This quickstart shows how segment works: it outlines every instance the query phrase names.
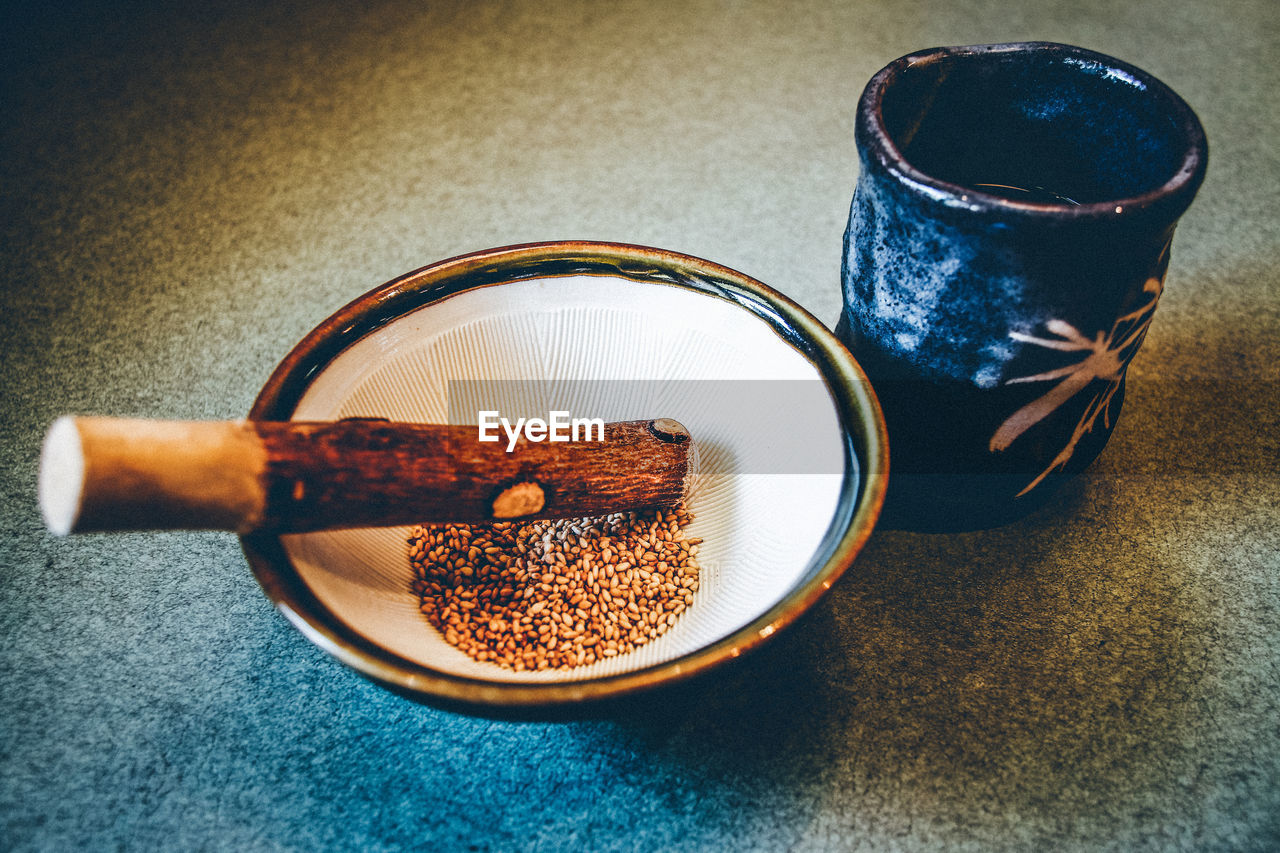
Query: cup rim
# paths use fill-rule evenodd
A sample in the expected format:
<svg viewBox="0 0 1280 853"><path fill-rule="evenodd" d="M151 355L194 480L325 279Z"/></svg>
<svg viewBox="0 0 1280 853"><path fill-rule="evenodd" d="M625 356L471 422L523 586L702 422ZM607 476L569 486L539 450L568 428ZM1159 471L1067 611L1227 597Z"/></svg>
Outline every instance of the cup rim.
<svg viewBox="0 0 1280 853"><path fill-rule="evenodd" d="M1072 45L1045 41L1003 43L939 47L908 53L885 66L867 82L858 104L855 133L865 169L867 157L913 190L953 208L979 214L1010 215L1062 220L1127 217L1156 208L1171 222L1189 206L1205 175L1209 150L1203 128L1193 109L1165 83L1139 68L1108 55ZM1141 87L1166 102L1186 143L1181 163L1164 183L1138 195L1078 204L1011 199L934 177L917 168L906 159L885 128L882 109L884 95L891 84L909 67L951 58L1004 53L1041 53L1104 69L1109 74Z"/></svg>
<svg viewBox="0 0 1280 853"><path fill-rule="evenodd" d="M475 713L506 716L585 707L689 679L752 650L795 621L815 603L849 567L868 538L882 508L888 476L888 444L880 405L862 368L835 335L796 303L756 280L713 262L661 249L626 244L589 241L558 241L501 247L450 258L407 273L360 296L323 321L283 358L255 400L248 418L256 420L288 420L315 375L351 344L411 311L470 290L528 279L581 275L601 275L687 289L732 302L763 321L816 367L835 401L845 447L845 469L837 509L810 564L811 576L755 619L720 640L668 661L625 673L575 682L499 682L467 678L429 668L375 645L341 621L318 600L292 566L278 535L258 531L240 537L243 552L263 591L287 619L311 641L353 669L394 692L428 704Z"/></svg>

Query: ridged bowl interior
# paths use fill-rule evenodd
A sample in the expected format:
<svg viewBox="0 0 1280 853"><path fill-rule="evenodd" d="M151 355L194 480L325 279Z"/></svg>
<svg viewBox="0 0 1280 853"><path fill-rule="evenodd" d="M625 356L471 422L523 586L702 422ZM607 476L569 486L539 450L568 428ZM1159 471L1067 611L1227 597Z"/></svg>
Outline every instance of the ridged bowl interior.
<svg viewBox="0 0 1280 853"><path fill-rule="evenodd" d="M726 299L692 289L607 275L571 275L512 281L465 290L397 317L343 350L314 376L293 413L294 419L323 420L360 416L424 422L458 422L458 412L476 414L459 380L500 380L494 392L505 417L544 415L552 407L610 421L672 416L687 426L697 445L696 471L687 505L695 516L688 535L701 537L701 583L693 603L666 633L634 652L575 669L516 672L473 660L447 643L419 611L408 554L407 527L347 530L285 536L281 542L295 570L321 604L355 633L400 657L438 673L484 682L570 682L615 675L667 662L712 644L751 623L819 569L813 559L837 512L846 470L845 445L838 409L816 366L761 318Z"/></svg>

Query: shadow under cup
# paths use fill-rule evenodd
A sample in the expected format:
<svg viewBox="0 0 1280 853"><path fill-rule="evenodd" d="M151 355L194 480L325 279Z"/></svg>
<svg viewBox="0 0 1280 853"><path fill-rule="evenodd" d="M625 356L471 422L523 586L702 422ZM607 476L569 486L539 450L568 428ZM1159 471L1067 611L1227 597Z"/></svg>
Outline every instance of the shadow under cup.
<svg viewBox="0 0 1280 853"><path fill-rule="evenodd" d="M1004 523L1025 514L1096 457L1107 441L1122 404L1126 366L1141 344L1162 290L1173 229L1202 182L1207 161L1207 143L1195 114L1173 91L1146 73L1106 56L1066 45L1029 43L936 49L900 58L871 78L859 102L856 129L861 168L846 233L843 272L844 308L837 331L869 375L884 410L890 443L891 475L882 525L923 530L974 529Z"/></svg>

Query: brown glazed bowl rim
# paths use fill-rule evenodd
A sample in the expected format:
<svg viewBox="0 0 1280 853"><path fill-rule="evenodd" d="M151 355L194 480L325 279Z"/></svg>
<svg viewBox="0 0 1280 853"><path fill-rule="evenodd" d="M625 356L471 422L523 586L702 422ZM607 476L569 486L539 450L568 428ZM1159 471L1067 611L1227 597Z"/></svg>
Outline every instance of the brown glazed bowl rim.
<svg viewBox="0 0 1280 853"><path fill-rule="evenodd" d="M428 668L373 644L343 623L318 600L293 567L278 536L258 531L241 537L242 551L265 594L291 623L311 641L359 673L401 695L436 706L492 716L560 715L689 679L752 650L805 613L850 566L871 533L883 503L888 473L888 445L880 406L861 368L832 332L790 299L742 273L703 259L651 247L589 241L557 241L495 248L448 259L412 271L360 296L322 322L289 352L265 383L248 416L256 420L288 420L313 378L346 348L400 316L462 292L525 279L588 275L619 277L639 282L683 288L728 301L756 316L815 366L831 393L843 431L845 470L834 517L807 568L804 580L757 618L720 640L669 661L625 673L575 682L505 682L470 679Z"/></svg>
<svg viewBox="0 0 1280 853"><path fill-rule="evenodd" d="M1197 115L1181 96L1152 74L1109 55L1068 44L1043 41L1018 42L938 47L912 52L889 63L869 79L860 98L855 121L855 135L863 165L884 170L915 191L954 208L980 214L1028 216L1050 220L1074 221L1102 218L1132 217L1148 210L1160 218L1174 221L1189 207L1206 173L1208 157L1208 141ZM1108 76L1136 85L1165 103L1186 145L1181 161L1165 182L1138 195L1078 204L1011 199L936 178L918 169L906 159L885 128L882 109L886 90L910 67L949 59L1014 53L1021 54L1044 54L1047 58L1072 61L1083 69L1102 69Z"/></svg>

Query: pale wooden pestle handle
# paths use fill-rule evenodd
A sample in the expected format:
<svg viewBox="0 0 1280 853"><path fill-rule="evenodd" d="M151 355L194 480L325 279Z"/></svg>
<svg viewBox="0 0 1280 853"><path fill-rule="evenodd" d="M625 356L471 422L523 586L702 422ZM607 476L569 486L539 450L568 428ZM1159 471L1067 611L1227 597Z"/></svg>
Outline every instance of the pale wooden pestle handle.
<svg viewBox="0 0 1280 853"><path fill-rule="evenodd" d="M497 520L572 517L674 505L683 499L690 470L690 436L678 422L662 419L606 424L603 441L521 442L509 453L506 440L480 443L476 426L395 423L379 419L350 419L333 422L179 422L67 416L54 422L45 439L39 478L39 501L46 524L56 534L118 530L195 529L302 531L335 528L441 522L483 523Z"/></svg>

